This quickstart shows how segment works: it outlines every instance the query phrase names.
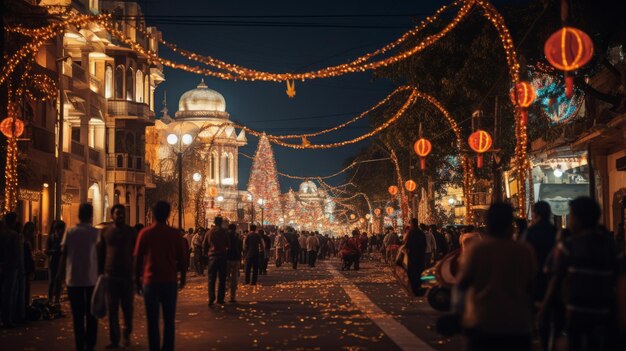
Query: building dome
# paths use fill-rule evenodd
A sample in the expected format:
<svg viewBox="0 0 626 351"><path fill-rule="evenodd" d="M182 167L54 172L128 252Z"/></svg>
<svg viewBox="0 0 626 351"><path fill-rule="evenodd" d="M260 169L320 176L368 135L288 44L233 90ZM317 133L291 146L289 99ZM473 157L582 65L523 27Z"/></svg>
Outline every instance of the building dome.
<svg viewBox="0 0 626 351"><path fill-rule="evenodd" d="M317 187L313 181L308 180L303 182L302 182L299 187L299 193L302 194L316 194L317 192Z"/></svg>
<svg viewBox="0 0 626 351"><path fill-rule="evenodd" d="M179 108L175 118L204 117L209 117L228 118L228 114L226 112L226 103L224 97L218 92L208 88L203 79L202 80L197 87L184 93L179 100Z"/></svg>

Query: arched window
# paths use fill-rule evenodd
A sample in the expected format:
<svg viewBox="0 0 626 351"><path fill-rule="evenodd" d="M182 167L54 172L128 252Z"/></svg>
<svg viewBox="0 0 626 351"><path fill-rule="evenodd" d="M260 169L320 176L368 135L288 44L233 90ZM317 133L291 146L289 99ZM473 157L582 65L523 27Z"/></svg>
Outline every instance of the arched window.
<svg viewBox="0 0 626 351"><path fill-rule="evenodd" d="M116 67L115 72L115 90L114 94L116 99L123 99L124 97L124 66L120 65Z"/></svg>
<svg viewBox="0 0 626 351"><path fill-rule="evenodd" d="M133 90L134 86L133 82L133 72L131 67L128 67L126 73L126 100L131 101L133 100Z"/></svg>
<svg viewBox="0 0 626 351"><path fill-rule="evenodd" d="M228 155L229 154L224 153L222 157L222 171L223 179L229 179L231 176L231 170L230 161L231 161Z"/></svg>
<svg viewBox="0 0 626 351"><path fill-rule="evenodd" d="M141 70L137 69L135 76L135 101L138 102L143 103L144 101L143 77L143 74Z"/></svg>
<svg viewBox="0 0 626 351"><path fill-rule="evenodd" d="M144 102L149 105L150 105L150 91L149 76L147 73L144 78Z"/></svg>
<svg viewBox="0 0 626 351"><path fill-rule="evenodd" d="M113 97L113 73L112 69L110 65L106 65L105 72L105 98L110 99Z"/></svg>
<svg viewBox="0 0 626 351"><path fill-rule="evenodd" d="M228 161L229 167L229 178L234 178L235 176L234 167L235 167L233 154L231 153L230 152L228 156L229 162ZM234 182L234 179L233 180Z"/></svg>

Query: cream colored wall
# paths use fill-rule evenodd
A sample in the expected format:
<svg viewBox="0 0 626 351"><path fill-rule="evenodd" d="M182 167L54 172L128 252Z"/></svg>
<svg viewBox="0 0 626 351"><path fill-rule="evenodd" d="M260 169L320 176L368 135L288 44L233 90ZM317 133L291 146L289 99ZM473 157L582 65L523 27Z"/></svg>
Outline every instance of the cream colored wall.
<svg viewBox="0 0 626 351"><path fill-rule="evenodd" d="M615 223L613 207L614 205L614 200L613 195L622 188L626 188L626 171L618 171L616 168L616 160L622 157L626 156L626 151L619 151L621 152L614 153L607 156L608 182L608 186L609 208L602 210L604 211L608 211L610 220L609 223L604 223L610 230L614 230L614 221Z"/></svg>

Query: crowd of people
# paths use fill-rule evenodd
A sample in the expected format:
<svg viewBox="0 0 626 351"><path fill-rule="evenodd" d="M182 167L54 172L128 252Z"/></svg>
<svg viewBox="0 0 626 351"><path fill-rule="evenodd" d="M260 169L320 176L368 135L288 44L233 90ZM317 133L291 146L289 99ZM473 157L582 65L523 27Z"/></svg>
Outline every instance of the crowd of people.
<svg viewBox="0 0 626 351"><path fill-rule="evenodd" d="M66 286L73 324L76 350L93 350L96 344L98 325L92 298L103 284L109 325L109 350L129 345L132 337L135 293L143 297L146 313L149 350L173 350L177 291L186 285L187 270L207 277L209 309L215 304L225 304L227 289L230 303L236 303L240 271L244 274L241 284L257 285L260 276L267 275L270 261L277 267L288 264L296 271L299 265L315 267L318 261L339 256L342 270L359 269L362 259L379 259L389 264L405 264L412 292L423 292L421 273L442 259L460 251L452 316L466 336L469 350L532 350L533 335L537 336L542 350L613 350L623 346L626 327L626 266L623 241L607 232L599 223L600 207L593 199L583 197L571 201L567 228L559 230L552 224L550 206L542 201L533 206L533 220L528 228L523 220L514 220L512 207L505 204L493 204L487 214L485 228L424 225L413 219L402 235L389 226L383 233L369 235L356 229L349 236L331 237L320 233L273 227L259 228L253 224L244 229L217 216L211 228L182 231L166 225L171 210L168 202L158 202L152 209L153 223L147 227L126 225L126 207L117 204L110 209L111 222L97 228L92 225L93 207L86 202L79 207L79 224L66 230L65 222L53 221L46 243L49 281L48 298L50 304L58 306L61 300L62 285ZM0 223L0 319L5 329L27 322L27 312L31 302L30 284L35 268L33 253L35 225L30 221L21 226L15 213L9 212ZM159 331L159 310L163 313L163 338ZM121 330L119 312L121 308L124 324Z"/></svg>

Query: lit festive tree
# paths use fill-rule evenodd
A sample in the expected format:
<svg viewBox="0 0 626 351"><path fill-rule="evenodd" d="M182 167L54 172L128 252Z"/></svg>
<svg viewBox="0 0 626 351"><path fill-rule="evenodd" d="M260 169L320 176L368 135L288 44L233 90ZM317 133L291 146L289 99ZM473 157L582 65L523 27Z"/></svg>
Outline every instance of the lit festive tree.
<svg viewBox="0 0 626 351"><path fill-rule="evenodd" d="M277 178L277 173L274 155L269 142L266 136L262 135L259 141L251 169L248 185L248 191L253 195L253 199L255 206L259 206L258 202L260 199L264 200L264 221L267 223L277 224L282 214L279 184ZM257 218L260 218L260 208L258 213Z"/></svg>

